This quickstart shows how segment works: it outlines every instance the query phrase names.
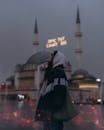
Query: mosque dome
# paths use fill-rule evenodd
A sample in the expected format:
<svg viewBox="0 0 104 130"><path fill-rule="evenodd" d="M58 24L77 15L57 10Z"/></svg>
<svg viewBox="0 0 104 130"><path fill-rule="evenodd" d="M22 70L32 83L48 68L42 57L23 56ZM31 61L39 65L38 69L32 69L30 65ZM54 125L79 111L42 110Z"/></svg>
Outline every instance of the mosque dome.
<svg viewBox="0 0 104 130"><path fill-rule="evenodd" d="M27 60L26 64L34 64L38 65L46 62L49 54L50 52L45 51L41 51L39 52L38 52L34 54Z"/></svg>
<svg viewBox="0 0 104 130"><path fill-rule="evenodd" d="M72 75L72 80L83 80L81 79L85 80L89 80L96 81L96 78L92 75L88 73L89 72L83 69L79 69L75 71Z"/></svg>
<svg viewBox="0 0 104 130"><path fill-rule="evenodd" d="M40 51L34 54L23 64L17 64L15 68L15 72L20 72L29 71L33 71L37 65L42 64L46 62L47 62L48 55L51 53L47 51Z"/></svg>

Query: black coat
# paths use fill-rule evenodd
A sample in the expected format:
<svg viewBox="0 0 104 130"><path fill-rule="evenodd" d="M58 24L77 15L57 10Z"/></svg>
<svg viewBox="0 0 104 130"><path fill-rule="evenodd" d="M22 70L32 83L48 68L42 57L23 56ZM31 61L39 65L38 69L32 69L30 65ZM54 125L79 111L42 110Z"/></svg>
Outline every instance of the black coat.
<svg viewBox="0 0 104 130"><path fill-rule="evenodd" d="M37 116L35 116L37 120L38 118L38 114L41 118L41 120L44 116L45 118L48 112L48 115L50 112L50 114L59 110L63 106L65 98L66 91L66 87L67 81L63 66L61 65L58 66L54 68L52 68L48 70L46 70L46 74L45 74L47 81L46 89L49 85L52 85L53 88L52 91L47 92L44 96L40 96L40 98L37 106L36 115ZM65 81L65 83L61 83L61 79L63 81ZM57 78L57 83L54 83L54 82Z"/></svg>

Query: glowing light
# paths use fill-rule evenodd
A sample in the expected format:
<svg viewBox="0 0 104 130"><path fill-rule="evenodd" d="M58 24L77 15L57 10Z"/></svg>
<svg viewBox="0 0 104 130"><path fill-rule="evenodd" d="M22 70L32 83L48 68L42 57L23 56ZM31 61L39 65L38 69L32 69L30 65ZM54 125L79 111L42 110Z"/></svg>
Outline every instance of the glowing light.
<svg viewBox="0 0 104 130"><path fill-rule="evenodd" d="M83 84L78 87L80 88L98 88L98 85L96 84Z"/></svg>
<svg viewBox="0 0 104 130"><path fill-rule="evenodd" d="M66 41L65 36L61 36L63 37L52 38L54 39L48 39L48 41L46 45L46 48L49 48L54 47L59 45L62 46L67 44L67 39Z"/></svg>
<svg viewBox="0 0 104 130"><path fill-rule="evenodd" d="M47 45L46 43L46 48L54 47L58 45L57 41L55 40L57 39L49 39Z"/></svg>
<svg viewBox="0 0 104 130"><path fill-rule="evenodd" d="M96 125L99 125L100 123L98 119L96 119L95 122Z"/></svg>
<svg viewBox="0 0 104 130"><path fill-rule="evenodd" d="M67 44L67 41L65 40L65 36L61 37L58 37L57 40L60 46L61 44L62 46Z"/></svg>
<svg viewBox="0 0 104 130"><path fill-rule="evenodd" d="M17 97L21 100L22 100L26 97L23 95L22 95L18 94Z"/></svg>
<svg viewBox="0 0 104 130"><path fill-rule="evenodd" d="M13 112L14 117L18 117L18 112Z"/></svg>
<svg viewBox="0 0 104 130"><path fill-rule="evenodd" d="M97 99L97 102L100 103L103 101L101 99Z"/></svg>
<svg viewBox="0 0 104 130"><path fill-rule="evenodd" d="M99 79L96 79L97 82L101 82L101 79L97 78Z"/></svg>

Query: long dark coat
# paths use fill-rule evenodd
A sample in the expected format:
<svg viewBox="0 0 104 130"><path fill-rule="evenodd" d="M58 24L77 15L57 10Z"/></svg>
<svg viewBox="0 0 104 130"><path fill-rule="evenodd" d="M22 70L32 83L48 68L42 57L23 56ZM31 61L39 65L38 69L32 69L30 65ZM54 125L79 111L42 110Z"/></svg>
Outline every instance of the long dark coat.
<svg viewBox="0 0 104 130"><path fill-rule="evenodd" d="M35 116L35 120L51 120L51 115L53 112L57 112L64 104L66 91L66 87L67 81L63 66L61 65L60 65L56 67L48 70L45 71L47 71L46 74L47 83L46 88L51 85L53 89L51 89L53 90L48 92L44 95L40 96L40 97L37 107ZM56 81L55 83L53 82Z"/></svg>

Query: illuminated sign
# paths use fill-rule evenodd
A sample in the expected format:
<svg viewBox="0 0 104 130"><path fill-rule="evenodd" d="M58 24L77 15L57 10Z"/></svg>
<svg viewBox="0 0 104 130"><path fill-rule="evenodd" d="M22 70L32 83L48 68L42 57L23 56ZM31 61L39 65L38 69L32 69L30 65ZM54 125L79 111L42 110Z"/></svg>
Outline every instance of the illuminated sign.
<svg viewBox="0 0 104 130"><path fill-rule="evenodd" d="M46 45L46 48L49 48L54 47L59 45L62 46L67 44L67 39L66 41L65 36L61 36L63 37L52 38L54 39L48 39L48 41Z"/></svg>

